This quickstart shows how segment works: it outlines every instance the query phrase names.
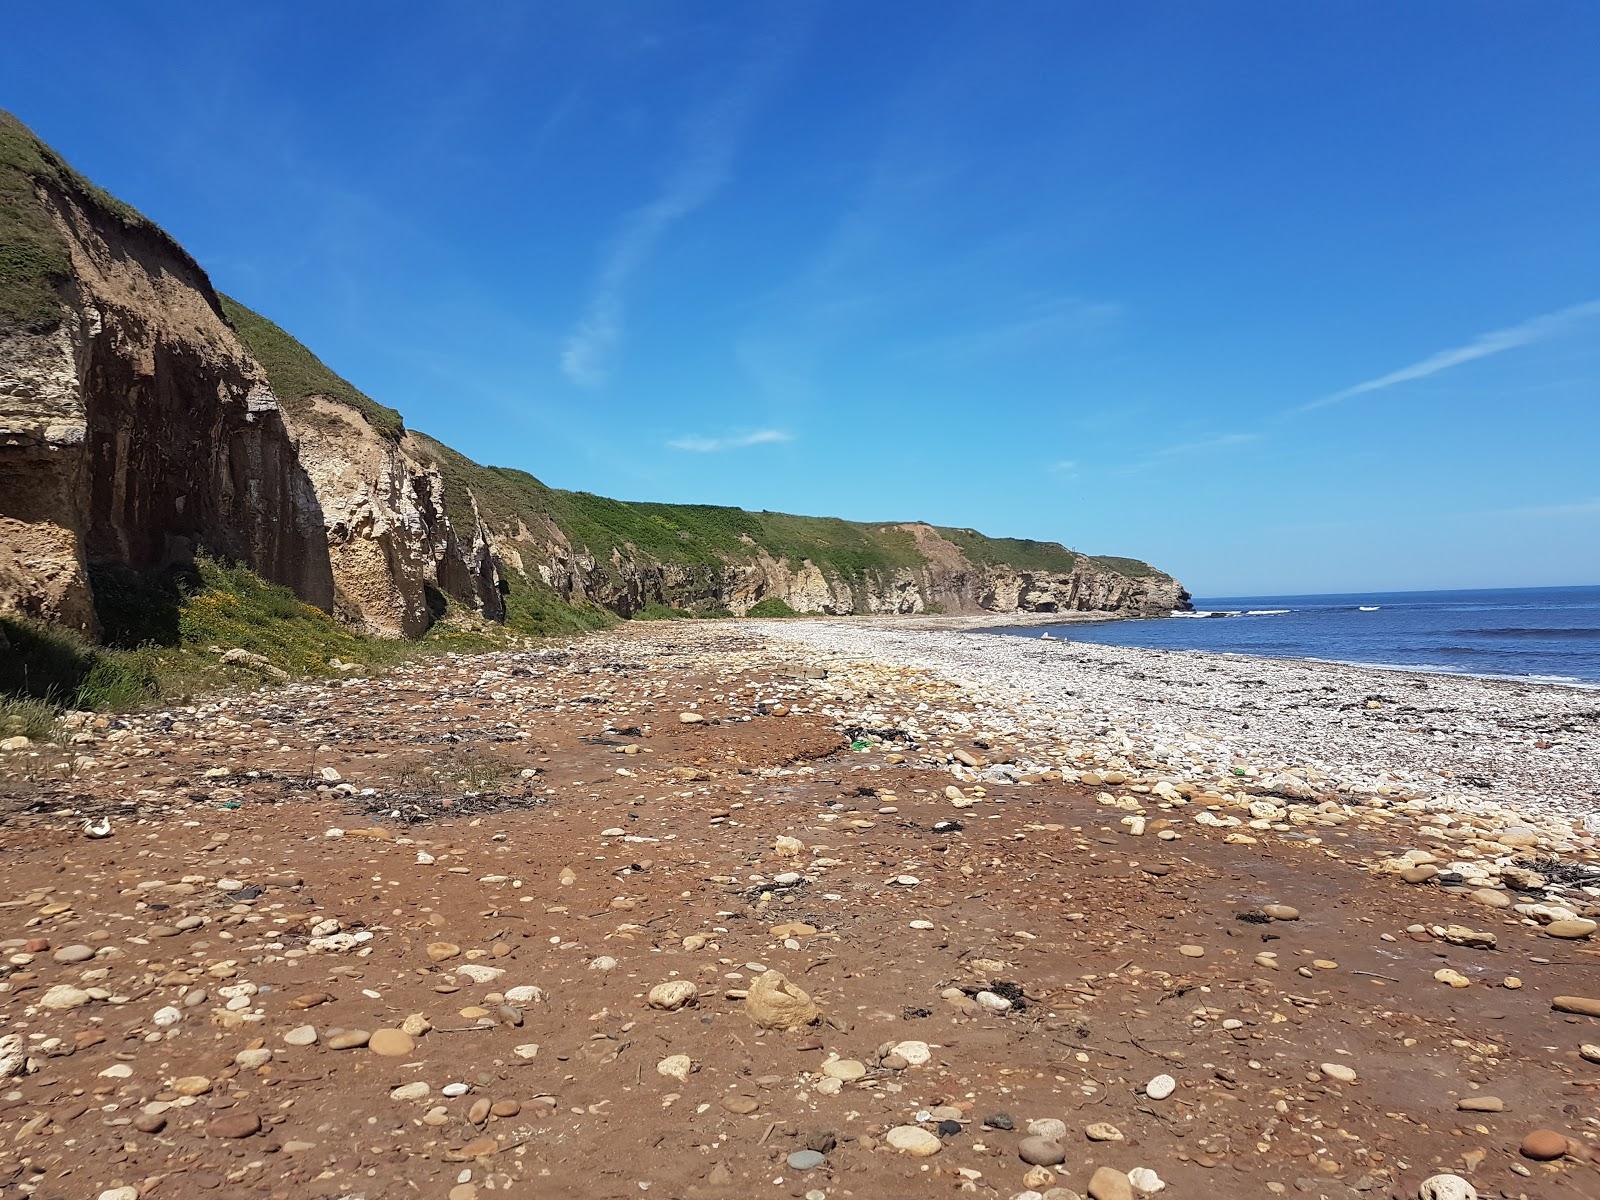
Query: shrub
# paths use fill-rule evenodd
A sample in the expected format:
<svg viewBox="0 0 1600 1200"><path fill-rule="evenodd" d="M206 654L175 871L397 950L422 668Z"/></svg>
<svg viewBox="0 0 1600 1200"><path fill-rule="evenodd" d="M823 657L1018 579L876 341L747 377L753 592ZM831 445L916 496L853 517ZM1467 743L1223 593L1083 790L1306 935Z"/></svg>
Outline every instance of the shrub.
<svg viewBox="0 0 1600 1200"><path fill-rule="evenodd" d="M787 602L780 597L768 597L754 604L747 612L745 616L755 618L772 618L791 617L799 615Z"/></svg>

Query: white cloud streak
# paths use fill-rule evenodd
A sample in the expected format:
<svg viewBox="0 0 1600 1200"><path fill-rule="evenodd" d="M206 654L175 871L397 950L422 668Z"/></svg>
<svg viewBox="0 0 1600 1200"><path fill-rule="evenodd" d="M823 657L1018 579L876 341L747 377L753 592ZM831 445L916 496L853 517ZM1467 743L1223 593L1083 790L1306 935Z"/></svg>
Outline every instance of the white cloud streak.
<svg viewBox="0 0 1600 1200"><path fill-rule="evenodd" d="M784 66L798 47L796 37L778 40L752 59L718 101L696 114L688 123L676 163L656 197L630 212L623 220L602 261L585 311L567 338L559 358L562 371L573 383L593 389L604 385L624 332L628 287L672 227L710 202L729 180L734 157L757 108L776 83Z"/></svg>
<svg viewBox="0 0 1600 1200"><path fill-rule="evenodd" d="M1168 446L1151 452L1154 457L1166 457L1213 451L1251 443L1260 440L1262 435L1258 433L1225 433L1189 442Z"/></svg>
<svg viewBox="0 0 1600 1200"><path fill-rule="evenodd" d="M763 429L744 434L715 437L696 435L685 435L669 440L666 446L676 450L697 453L713 453L762 445L785 443L793 440L793 435L786 431L774 429Z"/></svg>
<svg viewBox="0 0 1600 1200"><path fill-rule="evenodd" d="M982 357L1023 352L1038 347L1064 343L1102 332L1115 324L1123 314L1123 307L1115 302L1091 301L1076 297L1061 297L1034 305L1027 311L1012 320L945 338L934 345L940 352L957 357Z"/></svg>
<svg viewBox="0 0 1600 1200"><path fill-rule="evenodd" d="M1600 300L1593 300L1529 319L1517 325L1483 334L1465 345L1441 351L1410 365L1301 405L1293 411L1302 412L1315 410L1350 399L1429 377L1464 364L1543 341L1566 331L1576 324L1600 316Z"/></svg>
<svg viewBox="0 0 1600 1200"><path fill-rule="evenodd" d="M1496 515L1549 519L1588 516L1600 516L1600 497L1557 504L1517 507L1498 510Z"/></svg>

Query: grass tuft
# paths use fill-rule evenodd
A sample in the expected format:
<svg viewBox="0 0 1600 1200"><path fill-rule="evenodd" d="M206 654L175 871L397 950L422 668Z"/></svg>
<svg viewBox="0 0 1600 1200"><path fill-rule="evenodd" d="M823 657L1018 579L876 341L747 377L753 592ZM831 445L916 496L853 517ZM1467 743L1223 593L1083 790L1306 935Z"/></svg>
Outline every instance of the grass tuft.
<svg viewBox="0 0 1600 1200"><path fill-rule="evenodd" d="M60 712L57 706L45 700L28 697L0 697L0 739L21 735L37 742L49 740L56 736Z"/></svg>

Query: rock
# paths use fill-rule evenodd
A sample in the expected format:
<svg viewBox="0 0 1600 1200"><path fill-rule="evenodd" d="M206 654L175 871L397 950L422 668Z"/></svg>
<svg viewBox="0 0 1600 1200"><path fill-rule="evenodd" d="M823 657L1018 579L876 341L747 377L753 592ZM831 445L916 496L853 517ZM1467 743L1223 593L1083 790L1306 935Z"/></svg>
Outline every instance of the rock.
<svg viewBox="0 0 1600 1200"><path fill-rule="evenodd" d="M426 948L427 957L434 962L446 961L460 955L461 949L459 945L447 942L436 942L429 944Z"/></svg>
<svg viewBox="0 0 1600 1200"><path fill-rule="evenodd" d="M1065 1148L1058 1142L1037 1136L1031 1136L1021 1140L1018 1146L1018 1155L1023 1161L1032 1165L1051 1167L1063 1163L1067 1156Z"/></svg>
<svg viewBox="0 0 1600 1200"><path fill-rule="evenodd" d="M1564 1134L1548 1129L1536 1129L1525 1135L1519 1146L1519 1151L1523 1157L1536 1161L1550 1161L1563 1157L1568 1151L1568 1140Z"/></svg>
<svg viewBox="0 0 1600 1200"><path fill-rule="evenodd" d="M682 1053L669 1056L659 1061L657 1067L657 1071L659 1075L677 1080L681 1083L686 1082L688 1077L695 1067L691 1057Z"/></svg>
<svg viewBox="0 0 1600 1200"><path fill-rule="evenodd" d="M310 1046L318 1042L318 1033L314 1026L308 1025L304 1025L293 1028L281 1036L286 1045L298 1047Z"/></svg>
<svg viewBox="0 0 1600 1200"><path fill-rule="evenodd" d="M848 1082L860 1079L867 1073L867 1069L862 1062L852 1059L835 1059L825 1062L822 1066L821 1071L824 1076Z"/></svg>
<svg viewBox="0 0 1600 1200"><path fill-rule="evenodd" d="M416 1038L422 1037L433 1028L430 1022L421 1013L415 1013L407 1016L400 1025L400 1030L409 1037Z"/></svg>
<svg viewBox="0 0 1600 1200"><path fill-rule="evenodd" d="M76 944L66 946L54 951L51 957L55 962L65 964L73 964L92 959L95 955L95 951L87 945Z"/></svg>
<svg viewBox="0 0 1600 1200"><path fill-rule="evenodd" d="M366 1044L373 1053L387 1057L403 1057L412 1053L415 1047L413 1039L400 1029L387 1028L374 1031Z"/></svg>
<svg viewBox="0 0 1600 1200"><path fill-rule="evenodd" d="M504 968L492 967L471 963L455 966L453 970L456 975L463 976L475 983L482 985L492 983L504 976L506 972Z"/></svg>
<svg viewBox="0 0 1600 1200"><path fill-rule="evenodd" d="M1157 1172L1147 1167L1137 1167L1127 1173L1128 1180L1135 1190L1143 1194L1152 1195L1161 1191L1166 1187L1165 1181L1161 1179Z"/></svg>
<svg viewBox="0 0 1600 1200"><path fill-rule="evenodd" d="M723 1098L721 1105L725 1111L737 1115L748 1115L757 1111L760 1105L758 1100L754 1097L745 1095L731 1095Z"/></svg>
<svg viewBox="0 0 1600 1200"><path fill-rule="evenodd" d="M1086 1136L1090 1141L1099 1142L1120 1141L1124 1140L1124 1135L1115 1125L1104 1122L1097 1122L1087 1126L1084 1131Z"/></svg>
<svg viewBox="0 0 1600 1200"><path fill-rule="evenodd" d="M334 1030L328 1036L326 1044L331 1050L342 1050L364 1047L368 1044L371 1035L368 1031L356 1029Z"/></svg>
<svg viewBox="0 0 1600 1200"><path fill-rule="evenodd" d="M1555 997L1552 1001L1552 1007L1555 1011L1584 1016L1600 1017L1600 999L1577 996L1566 995Z"/></svg>
<svg viewBox="0 0 1600 1200"><path fill-rule="evenodd" d="M931 1049L926 1042L918 1040L907 1040L894 1044L886 1058L897 1058L908 1067L922 1066L931 1060Z"/></svg>
<svg viewBox="0 0 1600 1200"><path fill-rule="evenodd" d="M1471 1184L1459 1176L1452 1174L1439 1174L1426 1179L1420 1186L1418 1192L1418 1200L1478 1200L1478 1194Z"/></svg>
<svg viewBox="0 0 1600 1200"><path fill-rule="evenodd" d="M20 1034L9 1034L0 1037L0 1081L29 1073L28 1057Z"/></svg>
<svg viewBox="0 0 1600 1200"><path fill-rule="evenodd" d="M885 1142L892 1148L900 1152L916 1157L927 1157L937 1154L943 1148L939 1138L921 1127L912 1125L902 1125L890 1129L885 1136Z"/></svg>
<svg viewBox="0 0 1600 1200"><path fill-rule="evenodd" d="M1169 1097L1176 1090L1176 1080L1168 1074L1161 1074L1150 1080L1145 1086L1144 1091L1149 1098L1159 1100Z"/></svg>
<svg viewBox="0 0 1600 1200"><path fill-rule="evenodd" d="M389 1094L391 1099L402 1101L412 1101L422 1099L429 1095L431 1090L430 1085L424 1081L416 1081L395 1087Z"/></svg>
<svg viewBox="0 0 1600 1200"><path fill-rule="evenodd" d="M1586 1043L1580 1046L1580 1057L1588 1062L1600 1064L1600 1044ZM1 1077L4 1072L0 1072Z"/></svg>
<svg viewBox="0 0 1600 1200"><path fill-rule="evenodd" d="M209 1078L202 1076L186 1076L173 1081L170 1089L181 1096L194 1097L206 1094L212 1090L212 1082Z"/></svg>
<svg viewBox="0 0 1600 1200"><path fill-rule="evenodd" d="M1062 1141L1066 1136L1067 1128L1064 1122L1055 1118L1038 1118L1029 1121L1026 1126L1029 1135L1051 1141Z"/></svg>
<svg viewBox="0 0 1600 1200"><path fill-rule="evenodd" d="M651 1008L664 1011L676 1011L686 1007L694 1006L698 1000L698 988L693 982L686 980L672 980L653 986L647 996L647 1002Z"/></svg>
<svg viewBox="0 0 1600 1200"><path fill-rule="evenodd" d="M1319 1065L1321 1072L1329 1078L1345 1084L1351 1084L1357 1081L1357 1073L1352 1067L1339 1063L1326 1062Z"/></svg>
<svg viewBox="0 0 1600 1200"><path fill-rule="evenodd" d="M261 1128L260 1118L256 1114L248 1112L231 1112L210 1120L205 1127L208 1136L227 1139L239 1139L251 1136L259 1132Z"/></svg>
<svg viewBox="0 0 1600 1200"><path fill-rule="evenodd" d="M1289 905L1277 904L1269 904L1261 907L1261 912L1272 919L1279 921L1297 921L1300 916L1299 910Z"/></svg>
<svg viewBox="0 0 1600 1200"><path fill-rule="evenodd" d="M1595 920L1586 918L1558 919L1545 926L1543 932L1548 936L1556 938L1574 940L1586 939L1593 935L1600 926Z"/></svg>
<svg viewBox="0 0 1600 1200"><path fill-rule="evenodd" d="M678 716L678 720L681 724L688 725L696 725L704 723L705 717L697 712L687 711L681 712Z"/></svg>
<svg viewBox="0 0 1600 1200"><path fill-rule="evenodd" d="M132 1186L121 1186L101 1191L98 1195L97 1200L139 1200L139 1190Z"/></svg>
<svg viewBox="0 0 1600 1200"><path fill-rule="evenodd" d="M1090 1200L1134 1200L1133 1188L1127 1176L1123 1172L1103 1166L1096 1169L1089 1182L1087 1193Z"/></svg>
<svg viewBox="0 0 1600 1200"><path fill-rule="evenodd" d="M793 1030L813 1023L821 1018L821 1012L809 995L777 971L771 970L759 975L747 994L744 1005L746 1013L761 1028L777 1030Z"/></svg>
<svg viewBox="0 0 1600 1200"><path fill-rule="evenodd" d="M1496 1113L1505 1111L1504 1101L1497 1097L1491 1096L1470 1096L1459 1099L1456 1106L1459 1111Z"/></svg>
<svg viewBox="0 0 1600 1200"><path fill-rule="evenodd" d="M87 991L68 985L55 985L45 992L38 1002L41 1007L54 1011L62 1011L78 1008L90 1002L91 996Z"/></svg>
<svg viewBox="0 0 1600 1200"><path fill-rule="evenodd" d="M787 1157L787 1165L794 1170L811 1170L821 1166L826 1162L825 1156L816 1150L806 1149L793 1152Z"/></svg>
<svg viewBox="0 0 1600 1200"><path fill-rule="evenodd" d="M140 1132L151 1134L158 1133L166 1127L167 1119L165 1115L158 1113L140 1113L132 1119L132 1126Z"/></svg>
<svg viewBox="0 0 1600 1200"><path fill-rule="evenodd" d="M1012 1001L992 991L984 990L978 992L973 999L981 1007L992 1012L1001 1013L1009 1010L1014 1006Z"/></svg>

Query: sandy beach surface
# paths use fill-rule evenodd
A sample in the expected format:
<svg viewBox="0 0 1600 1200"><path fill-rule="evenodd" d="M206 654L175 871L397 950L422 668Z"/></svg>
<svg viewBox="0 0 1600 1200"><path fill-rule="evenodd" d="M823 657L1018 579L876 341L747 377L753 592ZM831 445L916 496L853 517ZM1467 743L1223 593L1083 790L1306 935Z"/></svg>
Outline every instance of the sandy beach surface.
<svg viewBox="0 0 1600 1200"><path fill-rule="evenodd" d="M1600 839L1591 827L1597 758L1593 693L1339 668L1045 643L875 621L641 623L560 646L418 662L375 677L295 684L122 719L83 717L67 744L27 745L0 759L0 1194L49 1198L726 1198L1075 1197L1572 1198L1600 1196Z"/></svg>

